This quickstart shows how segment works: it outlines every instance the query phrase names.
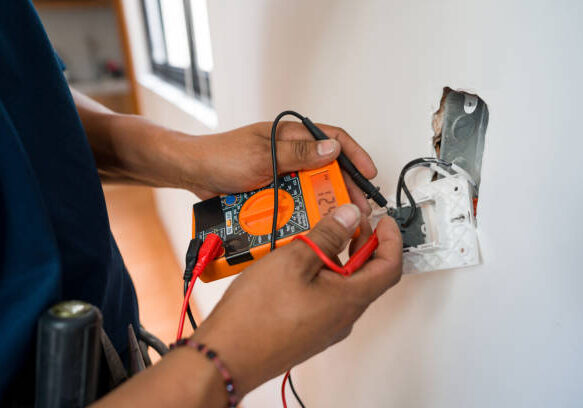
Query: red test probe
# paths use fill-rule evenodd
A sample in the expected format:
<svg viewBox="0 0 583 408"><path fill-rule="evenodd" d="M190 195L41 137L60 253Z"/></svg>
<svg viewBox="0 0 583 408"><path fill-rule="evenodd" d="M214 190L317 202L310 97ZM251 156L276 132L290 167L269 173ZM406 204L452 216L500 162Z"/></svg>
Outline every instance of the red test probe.
<svg viewBox="0 0 583 408"><path fill-rule="evenodd" d="M222 245L223 243L219 236L215 234L208 234L199 250L198 259L193 269L193 275L184 298L181 312L176 341L180 340L182 336L185 318L189 303L189 300L196 280L204 270L206 266L220 254L222 250Z"/></svg>

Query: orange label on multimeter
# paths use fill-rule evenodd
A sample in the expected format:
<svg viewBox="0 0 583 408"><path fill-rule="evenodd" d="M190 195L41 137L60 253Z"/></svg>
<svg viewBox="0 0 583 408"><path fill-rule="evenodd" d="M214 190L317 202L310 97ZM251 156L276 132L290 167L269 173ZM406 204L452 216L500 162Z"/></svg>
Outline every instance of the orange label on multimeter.
<svg viewBox="0 0 583 408"><path fill-rule="evenodd" d="M220 196L195 204L193 208L193 236L203 239L210 233L217 234L223 241L224 253L207 267L201 277L201 281L208 282L240 272L254 261L269 253L273 218L273 186L268 186L254 191ZM344 181L336 161L322 168L294 173L279 177L278 183L278 214L276 236L278 247L291 242L296 235L307 233L319 220L332 212L336 207L350 202Z"/></svg>

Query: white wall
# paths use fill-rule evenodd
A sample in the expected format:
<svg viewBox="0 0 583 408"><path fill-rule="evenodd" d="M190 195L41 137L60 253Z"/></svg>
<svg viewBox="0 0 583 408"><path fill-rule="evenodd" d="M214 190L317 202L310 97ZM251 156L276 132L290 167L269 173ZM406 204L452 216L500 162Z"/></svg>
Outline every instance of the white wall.
<svg viewBox="0 0 583 408"><path fill-rule="evenodd" d="M476 91L488 103L490 111L478 212L483 265L474 268L403 277L402 282L375 303L354 328L352 337L296 369L295 381L309 407L518 407L581 406L583 402L583 313L580 203L583 198L580 155L583 145L579 127L583 36L583 3L576 1L416 1L249 0L245 1L208 1L215 67L212 84L219 124L216 132L259 120L269 120L284 108L294 108L315 120L343 126L371 153L379 168L378 182L386 193L394 189L399 168L409 159L429 153L430 113L437 108L443 85ZM189 239L191 194L164 190L158 193L160 212L181 258ZM162 123L195 133L211 132L191 117L147 89L141 89L144 114ZM246 399L246 407L278 407L278 385L274 381ZM204 313L208 312L227 283L221 282L197 287L197 298ZM142 46L136 19L136 0L126 0L136 49Z"/></svg>

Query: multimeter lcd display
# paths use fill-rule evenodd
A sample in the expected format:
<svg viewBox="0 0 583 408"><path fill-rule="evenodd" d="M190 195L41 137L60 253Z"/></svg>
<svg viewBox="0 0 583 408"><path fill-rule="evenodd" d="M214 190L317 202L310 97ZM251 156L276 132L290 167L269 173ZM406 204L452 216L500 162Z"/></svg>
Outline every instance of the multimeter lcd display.
<svg viewBox="0 0 583 408"><path fill-rule="evenodd" d="M324 171L319 173L318 173L311 176L311 180L317 203L321 218L331 213L337 206L337 202L330 176L328 171Z"/></svg>

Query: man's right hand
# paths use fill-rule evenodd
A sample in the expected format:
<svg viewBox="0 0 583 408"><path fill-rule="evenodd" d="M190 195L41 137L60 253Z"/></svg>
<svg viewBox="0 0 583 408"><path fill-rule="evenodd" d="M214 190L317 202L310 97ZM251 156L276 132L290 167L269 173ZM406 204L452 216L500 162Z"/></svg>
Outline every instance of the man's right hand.
<svg viewBox="0 0 583 408"><path fill-rule="evenodd" d="M400 233L392 218L386 217L378 224L377 231L379 246L374 257L350 277L344 277L323 267L322 262L304 242L296 241L275 251L246 269L231 285L217 306L196 332L193 338L215 350L231 371L240 397L264 382L282 373L347 336L355 322L371 302L399 281L402 273L402 243ZM367 239L371 232L369 224L355 205L349 204L338 208L333 214L321 220L308 235L329 257L334 258L343 250L360 223L361 234L351 247L355 249Z"/></svg>

